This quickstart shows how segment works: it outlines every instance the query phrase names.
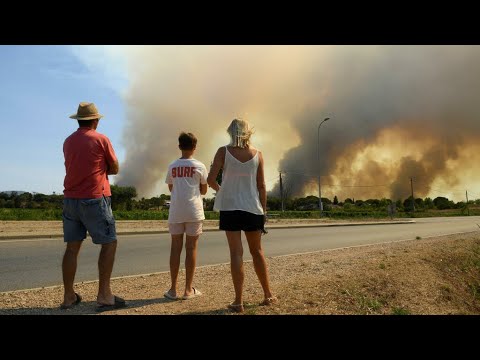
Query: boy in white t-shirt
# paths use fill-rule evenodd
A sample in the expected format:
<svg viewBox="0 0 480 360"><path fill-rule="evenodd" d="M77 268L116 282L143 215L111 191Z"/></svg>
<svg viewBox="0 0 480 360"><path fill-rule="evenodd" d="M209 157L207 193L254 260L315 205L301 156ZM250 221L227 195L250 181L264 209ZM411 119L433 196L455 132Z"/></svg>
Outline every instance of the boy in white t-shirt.
<svg viewBox="0 0 480 360"><path fill-rule="evenodd" d="M182 299L189 299L201 295L200 291L192 286L196 263L197 242L202 231L202 226L204 218L203 201L201 195L205 195L207 191L207 180L208 172L205 165L192 157L196 149L197 139L192 133L182 132L178 139L182 157L172 162L169 166L166 181L171 192L171 200L168 220L170 233L172 238L170 260L171 288L164 293L165 297L172 300L178 300L177 289L177 280L180 263L180 257L183 246L183 234L186 233L186 256L185 260L186 276L185 290Z"/></svg>

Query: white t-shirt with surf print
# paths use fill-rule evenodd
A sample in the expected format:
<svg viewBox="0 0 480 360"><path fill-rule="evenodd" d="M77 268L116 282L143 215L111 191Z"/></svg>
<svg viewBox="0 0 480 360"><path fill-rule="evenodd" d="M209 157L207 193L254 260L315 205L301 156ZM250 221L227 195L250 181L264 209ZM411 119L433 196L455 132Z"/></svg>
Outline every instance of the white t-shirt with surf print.
<svg viewBox="0 0 480 360"><path fill-rule="evenodd" d="M200 192L200 184L207 184L208 171L203 163L195 159L192 158L188 159L178 159L174 161L169 165L165 183L173 185L168 221L170 223L197 222L205 219L203 207L203 201Z"/></svg>

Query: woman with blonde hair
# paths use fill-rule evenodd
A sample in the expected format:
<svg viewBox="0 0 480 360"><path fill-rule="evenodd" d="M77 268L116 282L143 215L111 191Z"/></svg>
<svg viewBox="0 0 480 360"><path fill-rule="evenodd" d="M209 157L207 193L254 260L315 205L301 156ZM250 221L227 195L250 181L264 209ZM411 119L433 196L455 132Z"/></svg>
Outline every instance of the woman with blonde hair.
<svg viewBox="0 0 480 360"><path fill-rule="evenodd" d="M230 137L229 145L221 147L217 150L207 181L210 187L217 192L213 209L220 212L220 220L219 229L225 231L230 249L231 271L235 292L235 301L228 306L231 311L244 312L243 300L242 296L244 279L243 256L243 250L240 231L244 231L253 260L254 268L264 292L264 299L261 305L269 305L278 300L273 295L270 288L268 270L261 243L261 235L266 232L264 228L266 216L266 189L264 177L264 165L262 153L250 145L250 138L253 132L246 120L234 119L227 130ZM222 180L221 187L215 179L222 169Z"/></svg>

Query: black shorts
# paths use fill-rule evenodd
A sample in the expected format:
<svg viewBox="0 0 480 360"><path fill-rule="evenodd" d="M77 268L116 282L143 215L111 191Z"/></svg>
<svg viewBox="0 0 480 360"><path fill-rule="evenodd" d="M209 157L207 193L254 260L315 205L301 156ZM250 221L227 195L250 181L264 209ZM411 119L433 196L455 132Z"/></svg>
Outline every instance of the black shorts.
<svg viewBox="0 0 480 360"><path fill-rule="evenodd" d="M219 229L226 231L255 231L264 230L264 215L258 215L244 211L238 210L232 211L220 211L220 216Z"/></svg>

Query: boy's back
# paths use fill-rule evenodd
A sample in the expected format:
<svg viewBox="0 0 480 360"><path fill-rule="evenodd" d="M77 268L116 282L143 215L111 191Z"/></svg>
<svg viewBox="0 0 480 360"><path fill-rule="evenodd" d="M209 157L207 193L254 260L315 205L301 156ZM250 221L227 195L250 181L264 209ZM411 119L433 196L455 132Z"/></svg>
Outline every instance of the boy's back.
<svg viewBox="0 0 480 360"><path fill-rule="evenodd" d="M178 159L172 162L169 166L165 183L173 185L168 221L170 223L197 222L205 219L203 208L203 202L200 191L200 184L207 184L207 179L208 173L205 165L196 159L191 158L189 159Z"/></svg>

